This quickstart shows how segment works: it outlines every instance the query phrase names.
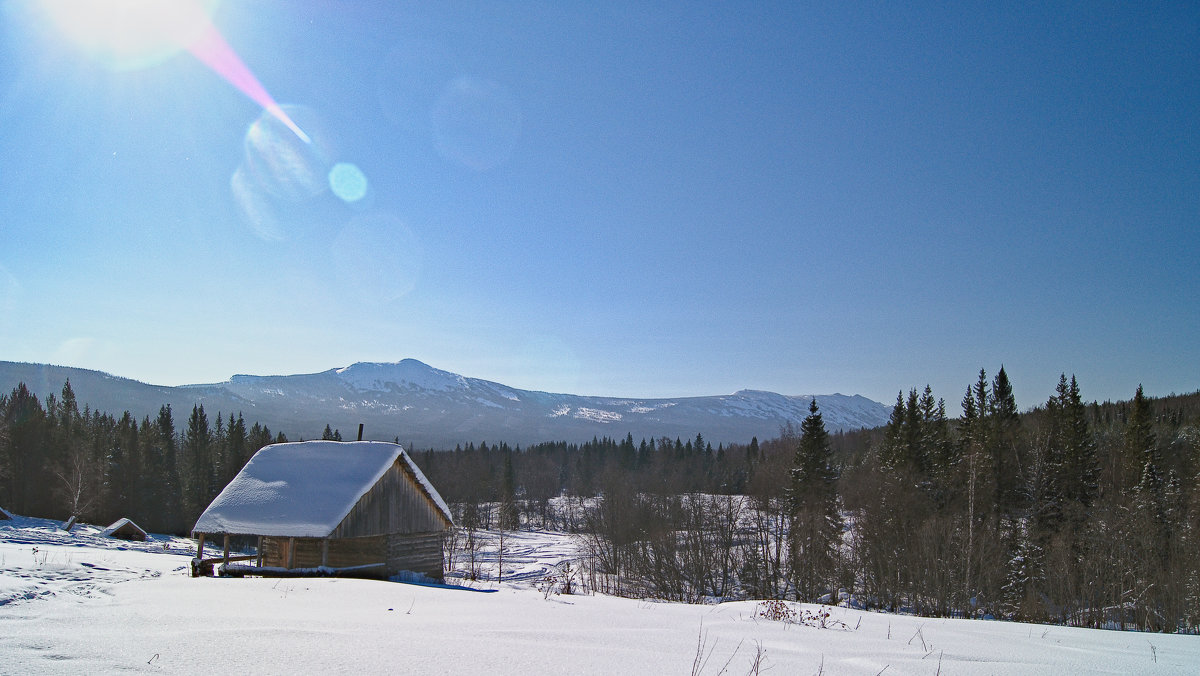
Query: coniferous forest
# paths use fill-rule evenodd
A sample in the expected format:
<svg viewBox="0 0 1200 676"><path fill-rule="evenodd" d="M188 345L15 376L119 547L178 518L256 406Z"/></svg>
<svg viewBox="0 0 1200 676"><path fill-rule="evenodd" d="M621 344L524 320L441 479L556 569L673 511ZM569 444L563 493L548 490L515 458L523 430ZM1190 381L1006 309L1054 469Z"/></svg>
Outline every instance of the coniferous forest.
<svg viewBox="0 0 1200 676"><path fill-rule="evenodd" d="M774 439L713 448L699 433L694 439L595 439L586 443L549 442L515 449L500 441L413 454L455 512L458 533L471 547L479 530L550 529L576 533L583 546L582 572L591 588L611 593L689 601L741 597L833 602L930 616L995 617L1093 627L1196 632L1200 618L1200 393L1149 399L1138 389L1130 401L1085 403L1075 377L1061 376L1054 395L1035 409L1019 412L1003 367L991 378L982 370L953 411L927 387L900 393L886 428L827 432L816 400L805 419L784 427ZM105 523L126 515L151 531L182 533L258 448L287 438L232 414L219 413L211 420L199 405L177 424L169 406L152 419L81 409L68 383L43 401L22 385L0 398L0 505L16 513Z"/></svg>
<svg viewBox="0 0 1200 676"><path fill-rule="evenodd" d="M0 399L0 505L19 514L66 519L69 515L102 525L125 516L152 532L186 533L207 505L260 447L287 439L257 422L248 427L241 414L224 417L219 413L211 423L202 405L195 406L185 420L177 424L170 406L161 407L156 417L145 416L139 423L127 410L119 417L79 405L68 380L58 397L52 394L42 401L22 384Z"/></svg>

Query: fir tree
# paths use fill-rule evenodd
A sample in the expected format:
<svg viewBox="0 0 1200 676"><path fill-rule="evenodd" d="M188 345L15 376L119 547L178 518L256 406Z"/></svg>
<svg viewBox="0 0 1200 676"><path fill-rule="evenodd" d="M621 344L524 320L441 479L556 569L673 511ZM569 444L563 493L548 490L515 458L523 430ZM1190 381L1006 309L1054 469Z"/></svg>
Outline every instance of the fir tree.
<svg viewBox="0 0 1200 676"><path fill-rule="evenodd" d="M798 598L814 601L830 581L836 565L837 551L841 529L841 520L837 505L836 475L830 464L831 453L830 440L815 399L810 403L809 414L801 424L801 436L794 456L787 496L791 526L789 533L789 544L792 575Z"/></svg>
<svg viewBox="0 0 1200 676"><path fill-rule="evenodd" d="M1058 485L1066 525L1072 530L1072 540L1076 540L1087 518L1087 514L1097 497L1099 488L1100 467L1095 439L1088 422L1086 408L1082 402L1076 378L1073 374L1064 392L1061 379L1056 404L1058 442L1060 446L1060 470Z"/></svg>
<svg viewBox="0 0 1200 676"><path fill-rule="evenodd" d="M960 444L963 458L964 490L966 501L966 536L963 572L963 598L976 598L980 589L986 587L982 552L987 548L986 537L991 531L994 512L994 475L989 447L993 437L989 424L988 412L991 408L991 394L985 370L981 369L975 386L968 387L962 402L963 413L960 424Z"/></svg>
<svg viewBox="0 0 1200 676"><path fill-rule="evenodd" d="M499 525L501 530L515 530L519 525L519 513L516 502L516 476L513 463L513 454L511 450L506 450L503 455L503 466L500 484L500 504Z"/></svg>
<svg viewBox="0 0 1200 676"><path fill-rule="evenodd" d="M143 420L139 436L140 453L145 471L138 481L137 512L144 521L137 521L149 530L161 532L181 531L191 524L184 524L181 509L182 488L178 476L176 439L171 407L163 405L153 422L148 416Z"/></svg>
<svg viewBox="0 0 1200 676"><path fill-rule="evenodd" d="M236 419L230 414L227 431L226 457L222 464L225 472L221 482L222 486L227 485L242 468L248 460L248 435L243 415L239 412Z"/></svg>
<svg viewBox="0 0 1200 676"><path fill-rule="evenodd" d="M885 469L893 470L905 466L909 461L905 440L907 423L909 418L904 398L903 391L899 391L885 430L885 440L880 452L881 461Z"/></svg>
<svg viewBox="0 0 1200 676"><path fill-rule="evenodd" d="M125 411L117 425L108 458L107 474L108 478L108 510L111 516L117 517L122 514L132 513L135 505L138 477L144 473L142 463L138 424L129 411Z"/></svg>
<svg viewBox="0 0 1200 676"><path fill-rule="evenodd" d="M1011 384L1002 365L992 383L992 393L988 415L990 431L990 453L993 465L995 489L995 503L1001 515L1012 519L1027 502L1027 496L1024 492L1025 480L1021 473L1027 464L1024 460L1019 440L1020 420Z"/></svg>
<svg viewBox="0 0 1200 676"><path fill-rule="evenodd" d="M1139 478L1144 475L1147 463L1153 464L1156 473L1161 467L1161 454L1157 446L1157 439L1153 429L1152 414L1150 404L1144 395L1142 386L1139 384L1133 400L1124 436L1126 452L1125 471L1130 474Z"/></svg>
<svg viewBox="0 0 1200 676"><path fill-rule="evenodd" d="M957 488L951 485L960 459L957 446L953 442L950 435L950 425L946 413L944 400L939 398L935 405L931 389L927 384L921 400L922 408L923 432L922 443L929 467L929 471L935 485L935 495L939 506L943 506Z"/></svg>
<svg viewBox="0 0 1200 676"><path fill-rule="evenodd" d="M1064 461L1067 467L1067 476L1072 479L1064 491L1065 498L1075 500L1086 507L1091 505L1097 494L1100 469L1095 440L1087 419L1086 408L1082 402L1076 378L1072 374L1067 398L1063 405L1063 410L1066 422L1066 445Z"/></svg>
<svg viewBox="0 0 1200 676"><path fill-rule="evenodd" d="M214 497L227 483L225 477L228 471L226 464L228 456L228 438L222 413L219 411L216 417L215 427L212 431L211 440L211 447L209 453L211 460L211 467L208 479L208 486L206 492L210 497Z"/></svg>
<svg viewBox="0 0 1200 676"><path fill-rule="evenodd" d="M183 504L186 518L191 520L197 517L214 495L210 495L211 477L213 472L211 431L202 405L194 405L184 437L183 446L184 469L183 476L184 498Z"/></svg>
<svg viewBox="0 0 1200 676"><path fill-rule="evenodd" d="M4 400L4 406L0 407L7 438L2 448L6 472L5 491L1 498L6 508L17 513L38 514L42 504L39 487L50 485L51 478L45 470L45 459L46 447L49 443L50 421L36 395L22 382Z"/></svg>

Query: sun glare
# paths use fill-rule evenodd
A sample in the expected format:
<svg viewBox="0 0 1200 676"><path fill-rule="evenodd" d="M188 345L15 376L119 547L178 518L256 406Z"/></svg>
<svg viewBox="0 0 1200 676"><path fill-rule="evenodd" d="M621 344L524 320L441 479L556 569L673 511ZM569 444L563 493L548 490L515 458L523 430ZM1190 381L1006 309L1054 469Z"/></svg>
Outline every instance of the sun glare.
<svg viewBox="0 0 1200 676"><path fill-rule="evenodd" d="M51 23L70 41L115 70L129 70L156 65L185 49L281 121L306 144L312 141L286 114L212 24L211 17L219 0L41 0L41 6Z"/></svg>
<svg viewBox="0 0 1200 676"><path fill-rule="evenodd" d="M209 26L216 0L43 0L42 5L52 23L65 37L108 65L122 70L144 67L158 63L185 49L202 37Z"/></svg>

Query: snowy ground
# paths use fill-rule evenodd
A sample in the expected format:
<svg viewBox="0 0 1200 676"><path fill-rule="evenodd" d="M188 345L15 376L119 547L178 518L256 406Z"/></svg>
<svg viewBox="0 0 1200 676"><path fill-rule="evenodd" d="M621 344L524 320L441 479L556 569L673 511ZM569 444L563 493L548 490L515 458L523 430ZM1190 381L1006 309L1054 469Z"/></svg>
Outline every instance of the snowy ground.
<svg viewBox="0 0 1200 676"><path fill-rule="evenodd" d="M572 561L577 558L578 545L574 537L566 534L548 531L510 531L504 533L502 557L498 532L481 531L480 536L481 544L475 558L475 567L481 580L499 580L512 583L526 583L520 586L536 586L550 574L557 572L562 563ZM464 582L471 565L468 556L461 551L456 553L447 576L447 581L457 584Z"/></svg>
<svg viewBox="0 0 1200 676"><path fill-rule="evenodd" d="M99 536L100 528L78 526L71 535L56 530L54 522L17 517L16 522L0 522L0 674L145 672L188 673L241 670L263 673L732 674L753 673L753 661L760 657L759 674L1027 674L1031 673L1192 674L1200 672L1200 638L981 621L927 619L833 608L831 618L847 628L820 628L757 618L754 601L697 606L594 596L543 596L533 582L572 550L569 539L557 534L522 533L506 542L505 573L513 582L441 587L347 579L188 578L189 541L159 537L148 543L128 543ZM699 645L703 664L693 669ZM794 605L801 612L818 607Z"/></svg>

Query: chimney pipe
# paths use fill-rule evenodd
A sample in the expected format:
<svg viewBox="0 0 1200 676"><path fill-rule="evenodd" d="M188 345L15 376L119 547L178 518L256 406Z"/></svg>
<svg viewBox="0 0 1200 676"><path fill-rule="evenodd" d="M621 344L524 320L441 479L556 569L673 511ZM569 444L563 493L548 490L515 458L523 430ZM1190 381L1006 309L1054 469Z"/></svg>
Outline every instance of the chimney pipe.
<svg viewBox="0 0 1200 676"><path fill-rule="evenodd" d="M358 430L358 441L362 441L363 439L364 424L360 422Z"/></svg>

